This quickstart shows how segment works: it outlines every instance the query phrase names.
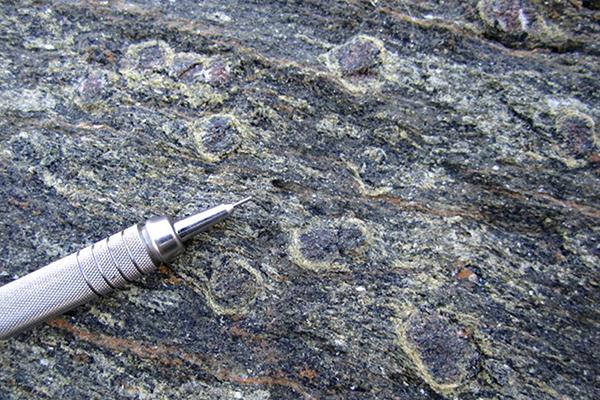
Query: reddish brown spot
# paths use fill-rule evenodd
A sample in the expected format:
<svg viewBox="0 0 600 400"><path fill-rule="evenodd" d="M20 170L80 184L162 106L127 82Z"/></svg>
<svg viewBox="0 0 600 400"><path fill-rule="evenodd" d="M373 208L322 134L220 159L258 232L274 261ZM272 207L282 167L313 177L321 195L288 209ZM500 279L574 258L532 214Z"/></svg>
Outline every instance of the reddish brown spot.
<svg viewBox="0 0 600 400"><path fill-rule="evenodd" d="M318 374L317 373L315 370L307 368L305 368L300 371L299 372L299 376L307 379L312 380L316 378Z"/></svg>
<svg viewBox="0 0 600 400"><path fill-rule="evenodd" d="M105 50L103 53L107 61L112 64L115 64L117 60L115 53L109 50Z"/></svg>
<svg viewBox="0 0 600 400"><path fill-rule="evenodd" d="M470 280L475 276L476 278L476 275L469 269L465 267L464 267L456 274L457 279L462 280Z"/></svg>
<svg viewBox="0 0 600 400"><path fill-rule="evenodd" d="M82 354L77 354L73 356L73 360L75 363L82 364L89 364L91 361L91 357L86 354L80 353Z"/></svg>
<svg viewBox="0 0 600 400"><path fill-rule="evenodd" d="M30 204L29 202L25 201L21 201L15 198L11 197L8 199L8 203L12 205L14 205L22 209L26 209L29 208Z"/></svg>
<svg viewBox="0 0 600 400"><path fill-rule="evenodd" d="M240 338L246 340L250 342L255 342L262 346L262 344L264 341L260 336L240 327L239 325L234 325L229 329L229 333L234 337Z"/></svg>
<svg viewBox="0 0 600 400"><path fill-rule="evenodd" d="M457 334L459 338L466 339L470 338L472 336L472 332L469 329L465 328L460 328L459 330L458 328Z"/></svg>
<svg viewBox="0 0 600 400"><path fill-rule="evenodd" d="M159 272L165 280L169 283L173 285L178 285L182 283L182 279L170 268L164 265L160 265L158 269Z"/></svg>
<svg viewBox="0 0 600 400"><path fill-rule="evenodd" d="M554 259L555 257L556 262L562 262L566 260L567 258L563 255L561 251L557 250L554 254Z"/></svg>

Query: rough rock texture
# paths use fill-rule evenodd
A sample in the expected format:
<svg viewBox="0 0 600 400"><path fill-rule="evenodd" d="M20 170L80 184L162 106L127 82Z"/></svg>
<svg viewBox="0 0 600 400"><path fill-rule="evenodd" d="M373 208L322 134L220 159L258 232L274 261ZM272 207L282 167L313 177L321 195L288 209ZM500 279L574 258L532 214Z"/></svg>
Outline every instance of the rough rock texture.
<svg viewBox="0 0 600 400"><path fill-rule="evenodd" d="M600 18L598 1L565 0L397 1L175 1L4 3L0 4L0 284L157 213L182 217L200 208L252 194L257 200L219 228L197 239L180 259L141 283L0 344L0 398L269 399L600 399L600 279L600 165L598 123L600 116Z"/></svg>

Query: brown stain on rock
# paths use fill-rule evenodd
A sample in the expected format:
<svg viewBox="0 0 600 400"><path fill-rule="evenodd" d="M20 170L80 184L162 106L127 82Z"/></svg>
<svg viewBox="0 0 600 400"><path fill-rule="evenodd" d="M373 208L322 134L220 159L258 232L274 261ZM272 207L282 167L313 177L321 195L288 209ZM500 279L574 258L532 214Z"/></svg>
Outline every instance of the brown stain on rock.
<svg viewBox="0 0 600 400"><path fill-rule="evenodd" d="M278 386L288 387L307 399L315 398L299 383L283 376L241 376L233 372L226 370L219 366L218 360L196 353L189 353L174 345L149 344L134 340L118 338L104 334L92 332L79 328L62 318L58 318L48 322L49 326L68 332L82 341L93 344L118 354L129 352L143 359L163 365L176 368L185 367L186 362L204 370L218 379L245 385Z"/></svg>
<svg viewBox="0 0 600 400"><path fill-rule="evenodd" d="M456 274L456 279L460 281L467 281L467 282L475 284L479 282L479 279L478 275L469 268L467 266L463 266Z"/></svg>
<svg viewBox="0 0 600 400"><path fill-rule="evenodd" d="M301 370L300 370L298 374L301 377L310 380L312 380L316 378L318 374L315 370L309 368L305 368Z"/></svg>

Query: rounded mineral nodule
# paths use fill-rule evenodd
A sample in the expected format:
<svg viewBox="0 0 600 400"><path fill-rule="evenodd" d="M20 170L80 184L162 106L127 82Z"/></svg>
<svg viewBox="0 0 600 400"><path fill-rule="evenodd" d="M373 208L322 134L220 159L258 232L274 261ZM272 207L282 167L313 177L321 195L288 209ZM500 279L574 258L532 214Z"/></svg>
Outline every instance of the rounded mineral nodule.
<svg viewBox="0 0 600 400"><path fill-rule="evenodd" d="M201 157L208 161L214 162L219 160L238 149L242 142L242 131L243 129L235 117L227 114L215 114L201 120L195 125L194 138L197 149Z"/></svg>
<svg viewBox="0 0 600 400"><path fill-rule="evenodd" d="M593 152L598 144L594 131L595 125L593 119L588 115L576 112L567 112L559 117L556 122L556 129L558 134L561 147L565 150L570 153L576 158L585 158Z"/></svg>
<svg viewBox="0 0 600 400"><path fill-rule="evenodd" d="M442 391L460 386L475 376L478 371L481 357L477 348L465 334L463 329L445 317L437 313L414 312L406 323L405 339L408 345L408 352L411 356L426 379L436 388Z"/></svg>
<svg viewBox="0 0 600 400"><path fill-rule="evenodd" d="M108 97L110 93L109 83L106 73L99 71L94 71L84 78L80 80L77 86L77 91L82 100L86 102L90 102Z"/></svg>
<svg viewBox="0 0 600 400"><path fill-rule="evenodd" d="M335 53L335 57L340 69L341 74L346 76L351 75L363 74L368 72L381 63L381 50L375 42L362 37L358 37L339 47Z"/></svg>

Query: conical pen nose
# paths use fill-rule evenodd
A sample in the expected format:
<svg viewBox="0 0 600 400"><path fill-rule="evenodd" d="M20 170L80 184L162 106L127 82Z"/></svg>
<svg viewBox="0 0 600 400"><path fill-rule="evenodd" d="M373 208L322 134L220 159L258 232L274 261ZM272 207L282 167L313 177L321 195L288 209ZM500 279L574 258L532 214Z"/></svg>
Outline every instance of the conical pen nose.
<svg viewBox="0 0 600 400"><path fill-rule="evenodd" d="M173 228L183 243L195 235L208 229L228 216L233 212L234 208L251 200L250 196L238 202L230 204L225 204L214 207L207 210L190 216L178 221L173 224Z"/></svg>
<svg viewBox="0 0 600 400"><path fill-rule="evenodd" d="M233 208L244 204L251 200L252 198L253 197L249 196L235 203L231 204Z"/></svg>

